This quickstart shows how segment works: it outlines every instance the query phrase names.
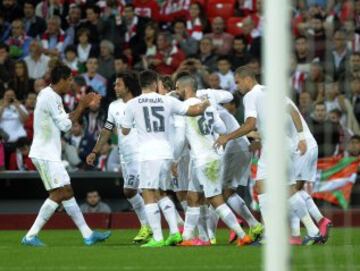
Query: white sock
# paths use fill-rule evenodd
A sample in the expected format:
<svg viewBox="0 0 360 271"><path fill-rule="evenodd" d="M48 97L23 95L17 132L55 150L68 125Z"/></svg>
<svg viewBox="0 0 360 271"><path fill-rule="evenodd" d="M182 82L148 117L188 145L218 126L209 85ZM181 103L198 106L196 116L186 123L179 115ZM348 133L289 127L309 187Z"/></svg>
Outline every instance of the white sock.
<svg viewBox="0 0 360 271"><path fill-rule="evenodd" d="M184 221L182 217L180 215L176 208L175 209L176 219L178 227L180 227L184 225Z"/></svg>
<svg viewBox="0 0 360 271"><path fill-rule="evenodd" d="M242 198L236 193L234 193L228 198L227 203L232 209L237 214L246 220L246 221L250 227L256 226L259 223L252 214L251 212Z"/></svg>
<svg viewBox="0 0 360 271"><path fill-rule="evenodd" d="M312 237L316 236L319 232L319 230L311 218L307 210L305 202L298 192L297 192L288 199L290 210L292 212L293 212L299 217L301 221L304 225L307 231L308 235Z"/></svg>
<svg viewBox="0 0 360 271"><path fill-rule="evenodd" d="M145 226L149 224L148 223L145 210L145 206L143 198L137 193L136 195L131 198L128 198L128 200L136 214L140 222L141 226Z"/></svg>
<svg viewBox="0 0 360 271"><path fill-rule="evenodd" d="M184 227L184 231L182 236L184 240L190 240L194 238L194 231L197 225L198 225L200 214L200 207L188 207L186 211L185 222Z"/></svg>
<svg viewBox="0 0 360 271"><path fill-rule="evenodd" d="M174 234L179 232L176 216L176 211L174 203L167 197L165 197L158 201L158 204L169 226L170 234Z"/></svg>
<svg viewBox="0 0 360 271"><path fill-rule="evenodd" d="M37 216L34 222L34 223L26 235L26 238L31 238L38 235L38 234L42 228L51 217L56 210L58 206L58 204L50 199L49 198L45 200L45 201L41 207Z"/></svg>
<svg viewBox="0 0 360 271"><path fill-rule="evenodd" d="M145 204L145 210L148 221L150 226L153 233L153 237L155 241L159 241L163 240L163 237L161 225L161 219L160 210L157 203L152 203L150 204Z"/></svg>
<svg viewBox="0 0 360 271"><path fill-rule="evenodd" d="M200 216L198 226L199 235L199 239L206 242L209 241L209 237L207 231L207 222L209 214L209 210L207 205L201 205L200 208Z"/></svg>
<svg viewBox="0 0 360 271"><path fill-rule="evenodd" d="M239 224L236 218L236 217L229 207L224 203L216 208L216 212L224 223L232 230L237 234L237 236L241 238L241 239L245 237L246 234L245 233Z"/></svg>
<svg viewBox="0 0 360 271"><path fill-rule="evenodd" d="M62 202L62 204L67 213L72 219L73 221L80 231L83 237L84 238L88 238L92 235L93 231L89 228L79 207L74 197L70 199Z"/></svg>
<svg viewBox="0 0 360 271"><path fill-rule="evenodd" d="M317 223L323 218L323 216L320 211L318 207L316 205L313 199L306 191L302 190L298 192L300 195L304 200L307 208L312 218L314 218Z"/></svg>
<svg viewBox="0 0 360 271"><path fill-rule="evenodd" d="M290 224L291 236L296 237L300 237L301 233L300 232L300 219L297 215L296 213L292 212L290 214Z"/></svg>
<svg viewBox="0 0 360 271"><path fill-rule="evenodd" d="M216 231L219 218L215 210L212 206L209 206L208 209L207 229L208 234L210 239L212 239L216 238Z"/></svg>
<svg viewBox="0 0 360 271"><path fill-rule="evenodd" d="M185 200L180 202L184 212L186 212L187 207L188 205L187 206L187 201Z"/></svg>
<svg viewBox="0 0 360 271"><path fill-rule="evenodd" d="M266 218L267 220L266 215L267 215L266 212L267 206L266 208L267 202L267 194L263 193L264 194L259 194L258 196L260 211L262 218L265 224L266 224ZM265 226L266 228L266 225Z"/></svg>

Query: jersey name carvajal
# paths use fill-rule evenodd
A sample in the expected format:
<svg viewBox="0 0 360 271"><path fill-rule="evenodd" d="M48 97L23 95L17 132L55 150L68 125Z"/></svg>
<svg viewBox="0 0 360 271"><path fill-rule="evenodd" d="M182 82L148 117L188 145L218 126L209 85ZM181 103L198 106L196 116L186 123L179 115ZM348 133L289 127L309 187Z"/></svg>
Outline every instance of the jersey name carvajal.
<svg viewBox="0 0 360 271"><path fill-rule="evenodd" d="M171 134L171 125L170 120L173 115L185 115L188 109L188 105L172 97L161 95L154 92L143 94L129 101L125 111L125 118L122 127L132 129L134 121L137 129L140 158L140 161L154 160L169 159L173 159L173 150L169 141Z"/></svg>
<svg viewBox="0 0 360 271"><path fill-rule="evenodd" d="M39 95L38 95L34 112L34 133L33 142L31 147L29 157L34 158L59 162L61 161L61 132L66 132L70 130L72 126L72 123L65 111L64 108L61 97L49 86L40 91Z"/></svg>
<svg viewBox="0 0 360 271"><path fill-rule="evenodd" d="M123 162L135 161L139 159L139 148L136 128L133 126L130 131L129 135L125 136L122 134L121 129L125 116L125 109L127 105L120 98L119 100L112 102L109 107L107 120L105 126L106 129L111 130L115 127L117 128L118 138L118 145L121 158Z"/></svg>

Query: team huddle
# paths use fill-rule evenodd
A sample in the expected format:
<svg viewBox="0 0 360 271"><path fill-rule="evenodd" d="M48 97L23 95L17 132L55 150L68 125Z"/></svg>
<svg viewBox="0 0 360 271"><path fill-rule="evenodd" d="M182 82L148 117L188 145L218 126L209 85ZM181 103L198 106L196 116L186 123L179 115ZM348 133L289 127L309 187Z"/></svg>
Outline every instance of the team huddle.
<svg viewBox="0 0 360 271"><path fill-rule="evenodd" d="M261 150L255 181L255 189L258 194L259 205L264 225L255 218L241 197L236 193L238 186L247 186L249 181L252 150L260 147L265 138L264 128L266 119L266 88L256 82L254 71L246 67L240 67L234 74L239 91L244 95L245 122L240 127L234 115L239 105L238 97L225 90L206 89L198 90L196 80L191 74L184 72L177 74L174 82L168 77L161 77L153 71L145 70L138 75L130 72L117 75L114 87L117 99L110 104L107 119L96 144L86 160L89 165L93 164L102 147L115 130L118 135L118 144L124 182L124 194L137 215L141 228L133 241L145 247L182 246L207 246L216 244L216 228L220 218L232 232L230 242L237 242L238 246L266 243L266 227L268 216L266 208L267 196L264 188L267 177L267 151ZM60 134L69 130L73 122L78 119L89 105L100 102L100 97L93 93L84 95L75 111L66 115L60 96L66 92L71 82L71 71L65 66L56 66L51 73L51 85L40 91L34 113L34 139L30 155L50 196L44 203L33 225L22 241L23 245L44 246L37 234L61 203L80 231L87 246L108 239L112 233L92 231L87 225L73 195L69 177L61 160L61 147ZM303 185L315 181L317 161L317 144L301 114L293 102L287 98L288 118L286 129L286 140L289 146L288 187L289 224L291 231L290 243L296 245L311 245L327 242L331 221L323 216ZM179 214L174 203L167 194L170 190L174 191L185 213L185 221ZM169 227L169 235L164 239L161 224L161 212ZM306 229L306 235L302 240L300 230L300 221ZM242 218L249 227L246 233L237 216ZM251 145L248 138L254 139Z"/></svg>

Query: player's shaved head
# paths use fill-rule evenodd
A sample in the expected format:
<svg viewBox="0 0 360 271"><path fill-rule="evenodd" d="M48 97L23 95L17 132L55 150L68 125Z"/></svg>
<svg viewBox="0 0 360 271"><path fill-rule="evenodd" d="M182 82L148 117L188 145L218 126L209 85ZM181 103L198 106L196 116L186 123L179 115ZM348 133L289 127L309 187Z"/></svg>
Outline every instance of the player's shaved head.
<svg viewBox="0 0 360 271"><path fill-rule="evenodd" d="M142 72L141 72L139 76L140 85L142 89L146 88L150 88L154 85L158 86L157 85L159 79L159 75L154 71L150 70L146 70Z"/></svg>
<svg viewBox="0 0 360 271"><path fill-rule="evenodd" d="M251 68L247 66L242 66L238 68L237 68L235 72L235 74L241 78L249 77L255 80L256 80L256 75L255 71Z"/></svg>
<svg viewBox="0 0 360 271"><path fill-rule="evenodd" d="M197 82L195 78L189 74L188 75L184 75L178 78L177 79L177 83L181 85L182 86L187 86L191 87L191 88L194 92L196 91L198 86Z"/></svg>

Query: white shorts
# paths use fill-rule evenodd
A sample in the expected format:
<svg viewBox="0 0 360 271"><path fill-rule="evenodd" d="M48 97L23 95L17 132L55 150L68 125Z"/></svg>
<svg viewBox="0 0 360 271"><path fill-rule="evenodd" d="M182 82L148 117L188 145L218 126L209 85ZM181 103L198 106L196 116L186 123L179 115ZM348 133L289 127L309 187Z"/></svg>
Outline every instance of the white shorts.
<svg viewBox="0 0 360 271"><path fill-rule="evenodd" d="M221 179L224 188L231 188L235 189L239 186L247 186L250 175L251 157L251 153L248 151L244 151L242 150L238 152L225 152L223 158Z"/></svg>
<svg viewBox="0 0 360 271"><path fill-rule="evenodd" d="M264 180L266 180L268 177L267 165L264 152L262 152L258 161L257 170L255 181ZM289 156L288 168L287 177L288 182L287 183L288 185L292 185L296 183L294 180L294 176L293 159L293 154L292 152Z"/></svg>
<svg viewBox="0 0 360 271"><path fill-rule="evenodd" d="M200 193L204 193L205 197L210 198L222 194L221 171L221 160L213 160L213 161L199 167L191 167L191 176L188 191Z"/></svg>
<svg viewBox="0 0 360 271"><path fill-rule="evenodd" d="M63 163L61 162L50 161L41 159L33 158L31 158L32 161L39 173L46 190L48 191L68 185L70 185L70 178Z"/></svg>
<svg viewBox="0 0 360 271"><path fill-rule="evenodd" d="M319 147L313 147L315 148L308 149L305 154L301 156L298 152L294 152L294 173L295 181L304 181L315 182L316 178L317 170L318 148Z"/></svg>
<svg viewBox="0 0 360 271"><path fill-rule="evenodd" d="M158 190L160 189L164 191L168 190L170 186L170 179L171 181L170 172L170 167L173 160L167 159L162 160L156 160L140 161L140 182L139 189L153 189Z"/></svg>
<svg viewBox="0 0 360 271"><path fill-rule="evenodd" d="M182 156L178 164L178 169L177 167L178 174L177 178L173 180L172 190L175 192L186 191L188 190L189 180L189 172L190 160L190 156L188 152L187 154Z"/></svg>
<svg viewBox="0 0 360 271"><path fill-rule="evenodd" d="M124 184L124 188L127 188L136 190L139 188L140 168L140 162L138 161L132 161L128 162L121 162L122 176L123 174Z"/></svg>

